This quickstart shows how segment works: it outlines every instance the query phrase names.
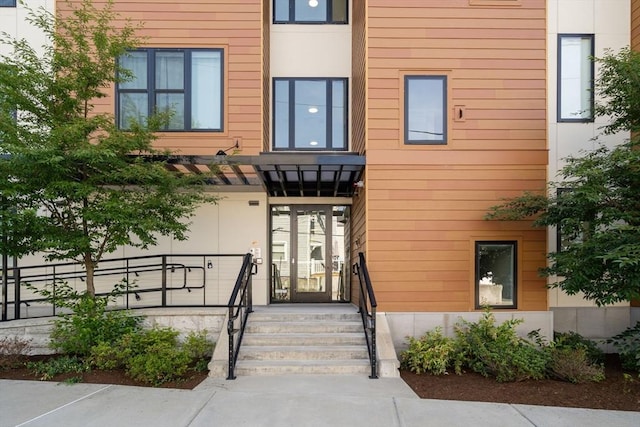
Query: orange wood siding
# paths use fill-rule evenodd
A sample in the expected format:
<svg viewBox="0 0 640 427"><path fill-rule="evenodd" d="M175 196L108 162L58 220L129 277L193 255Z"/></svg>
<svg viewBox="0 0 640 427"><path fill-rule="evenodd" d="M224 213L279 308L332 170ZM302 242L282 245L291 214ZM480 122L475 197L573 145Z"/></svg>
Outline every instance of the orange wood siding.
<svg viewBox="0 0 640 427"><path fill-rule="evenodd" d="M365 183L367 218L367 260L381 311L465 311L474 309L474 241L479 240L518 240L518 310L547 310L547 294L544 279L538 276L537 269L545 265L546 231L531 228L530 221L490 222L482 219L488 208L504 198L519 195L525 190L545 191L547 159L546 130L546 13L544 0L524 0L511 3L514 7L494 7L495 2L476 2L471 6L469 0L369 0L367 4L367 174ZM447 75L448 141L446 145L404 145L403 140L404 89L402 77L406 74ZM464 120L453 120L454 106L463 106Z"/></svg>
<svg viewBox="0 0 640 427"><path fill-rule="evenodd" d="M262 34L263 66L262 81L263 113L263 136L262 151L266 152L270 151L271 132L270 104L271 80L270 73L270 30L271 16L270 12L271 2L267 1L263 1L263 12L262 19L263 25Z"/></svg>
<svg viewBox="0 0 640 427"><path fill-rule="evenodd" d="M213 155L220 149L228 149L238 140L243 154L256 154L261 151L263 135L263 109L262 86L263 49L261 40L263 36L262 23L263 6L261 0L186 0L182 2L163 0L115 1L114 9L122 18L144 23L138 35L146 39L144 46L159 48L224 48L225 95L224 100L224 132L184 132L160 133L156 146L176 150L183 154ZM114 87L106 91L109 96L96 102L96 111L115 113ZM59 11L67 7L64 1L56 3ZM95 7L102 7L106 2L99 0L94 0ZM79 3L79 0L72 0L71 3ZM124 24L116 21L115 26Z"/></svg>
<svg viewBox="0 0 640 427"><path fill-rule="evenodd" d="M631 0L631 47L635 50L640 50L640 0Z"/></svg>
<svg viewBox="0 0 640 427"><path fill-rule="evenodd" d="M366 105L367 101L366 88L366 42L366 9L364 1L354 0L352 4L352 68L351 91L351 128L351 151L364 153L366 145L366 116L367 110ZM353 205L351 211L351 231L350 236L351 246L351 255L353 264L358 261L358 252L365 252L366 242L366 232L367 214L365 189L359 189L358 195L353 198ZM352 277L351 286L351 299L352 303L358 303L359 298L358 277Z"/></svg>

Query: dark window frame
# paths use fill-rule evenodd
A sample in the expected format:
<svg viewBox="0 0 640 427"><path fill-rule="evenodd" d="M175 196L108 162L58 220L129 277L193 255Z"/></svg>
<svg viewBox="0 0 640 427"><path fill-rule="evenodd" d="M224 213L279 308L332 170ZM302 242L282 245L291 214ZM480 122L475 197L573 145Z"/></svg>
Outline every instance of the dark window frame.
<svg viewBox="0 0 640 427"><path fill-rule="evenodd" d="M488 305L493 309L517 309L518 299L517 301L518 291L518 240L481 240L475 241L474 250L475 264L474 275L475 279L474 292L475 309L482 309L485 305L481 305L480 296L480 280L482 279L480 271L480 253L479 249L481 245L511 245L513 248L513 279L512 300L512 304L498 304Z"/></svg>
<svg viewBox="0 0 640 427"><path fill-rule="evenodd" d="M272 104L273 119L272 128L272 138L271 147L272 151L348 151L349 142L348 137L349 122L348 83L348 78L329 78L311 77L289 78L278 77L273 79L272 84L272 91L273 95ZM321 81L326 83L327 89L326 124L326 132L327 142L326 147L297 147L295 135L295 81ZM280 81L288 82L288 97L289 107L287 116L288 118L288 143L287 147L276 147L276 83ZM344 98L343 102L344 108L344 126L343 133L344 147L334 148L332 142L333 138L332 115L332 104L333 97L330 89L335 81L343 82L344 86Z"/></svg>
<svg viewBox="0 0 640 427"><path fill-rule="evenodd" d="M447 145L448 141L448 75L436 75L412 74L404 76L404 137L403 135L405 145ZM443 113L442 123L443 127L442 136L440 140L427 139L423 140L409 139L409 100L410 92L409 88L410 82L416 80L440 80L442 83L442 89L443 93L442 98L442 115Z"/></svg>
<svg viewBox="0 0 640 427"><path fill-rule="evenodd" d="M225 84L224 48L148 48L133 50L130 52L146 52L147 56L147 89L122 89L118 83L115 88L116 122L120 129L120 95L124 93L143 93L148 95L147 110L147 116L152 114L156 105L156 94L180 93L184 95L184 129L174 129L164 128L159 131L166 132L224 132L225 118ZM191 74L192 68L191 54L194 52L215 52L220 54L220 124L219 128L192 128L191 121L192 115L191 96L193 91ZM155 70L156 65L155 56L158 52L162 53L171 52L179 52L184 54L184 76L183 89L156 89Z"/></svg>
<svg viewBox="0 0 640 427"><path fill-rule="evenodd" d="M595 101L594 97L595 83L595 61L591 60L590 63L590 72L591 76L590 83L590 92L591 94L589 104L590 113L589 117L579 118L562 118L562 40L566 38L590 38L590 57L593 58L595 54L595 35L587 33L581 34L568 33L566 34L558 34L557 41L557 95L556 118L558 123L589 123L594 122L595 118L594 113Z"/></svg>
<svg viewBox="0 0 640 427"><path fill-rule="evenodd" d="M292 24L315 25L344 25L349 23L349 1L345 0L345 20L334 20L331 18L333 14L333 0L327 0L326 9L327 7L326 13L327 19L323 21L301 21L295 19L295 0L288 0L289 18L288 20L276 20L276 7L279 0L272 0L272 8L273 24Z"/></svg>
<svg viewBox="0 0 640 427"><path fill-rule="evenodd" d="M17 7L17 2L16 0L10 1L12 0L4 0L0 1L0 7L6 7L8 8L13 7L13 8Z"/></svg>

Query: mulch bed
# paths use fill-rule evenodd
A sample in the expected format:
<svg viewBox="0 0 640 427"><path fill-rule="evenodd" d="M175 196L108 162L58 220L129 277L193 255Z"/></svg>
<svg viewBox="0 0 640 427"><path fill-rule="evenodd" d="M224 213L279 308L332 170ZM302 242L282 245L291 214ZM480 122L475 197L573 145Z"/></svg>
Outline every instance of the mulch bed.
<svg viewBox="0 0 640 427"><path fill-rule="evenodd" d="M537 381L531 380L509 383L498 383L494 378L487 378L472 372L461 375L452 374L439 376L427 374L417 375L408 371L401 371L402 378L421 398L430 399L461 400L554 406L633 411L640 411L640 378L637 373L632 375L632 381L626 380L617 355L607 355L605 366L606 370L606 380L596 383L575 384L550 379Z"/></svg>

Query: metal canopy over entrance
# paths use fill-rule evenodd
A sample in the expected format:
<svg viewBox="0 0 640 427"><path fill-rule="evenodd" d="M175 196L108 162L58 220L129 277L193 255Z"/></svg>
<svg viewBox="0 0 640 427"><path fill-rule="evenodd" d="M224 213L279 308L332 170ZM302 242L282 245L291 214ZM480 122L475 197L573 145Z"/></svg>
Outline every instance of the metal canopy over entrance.
<svg viewBox="0 0 640 427"><path fill-rule="evenodd" d="M167 167L178 172L189 173L208 173L214 165L218 168L210 184L222 186L235 186L250 187L260 186L266 190L270 196L279 197L351 197L354 192L354 184L361 179L365 164L365 157L354 153L285 153L262 153L256 156L233 155L229 156L179 156L168 158Z"/></svg>

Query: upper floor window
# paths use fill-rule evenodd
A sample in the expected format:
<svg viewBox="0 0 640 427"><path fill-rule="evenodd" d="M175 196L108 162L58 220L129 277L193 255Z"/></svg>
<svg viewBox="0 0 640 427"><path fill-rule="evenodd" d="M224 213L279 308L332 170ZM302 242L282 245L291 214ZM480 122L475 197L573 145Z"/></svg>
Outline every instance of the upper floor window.
<svg viewBox="0 0 640 427"><path fill-rule="evenodd" d="M517 274L517 264L516 260L517 246L517 241L477 241L475 245L476 259L476 271L475 275L476 291L476 308L483 306L489 306L509 308L516 308Z"/></svg>
<svg viewBox="0 0 640 427"><path fill-rule="evenodd" d="M274 124L273 149L315 150L347 150L347 80L342 78L274 78L274 105L273 110Z"/></svg>
<svg viewBox="0 0 640 427"><path fill-rule="evenodd" d="M588 122L593 120L594 63L592 59L594 52L594 37L591 33L586 35L558 35L558 122L567 121Z"/></svg>
<svg viewBox="0 0 640 427"><path fill-rule="evenodd" d="M348 0L274 0L273 15L275 24L344 24L348 23Z"/></svg>
<svg viewBox="0 0 640 427"><path fill-rule="evenodd" d="M405 144L446 144L447 140L447 76L417 75L407 75L404 80L405 103L404 128L404 138Z"/></svg>
<svg viewBox="0 0 640 427"><path fill-rule="evenodd" d="M0 7L16 7L16 0L0 0Z"/></svg>
<svg viewBox="0 0 640 427"><path fill-rule="evenodd" d="M133 77L127 81L119 83L117 87L117 118L119 127L125 129L129 127L133 119L142 122L154 111L170 113L170 118L164 130L175 131L221 131L223 127L223 49L147 49L133 51L120 58L120 66L131 71Z"/></svg>

